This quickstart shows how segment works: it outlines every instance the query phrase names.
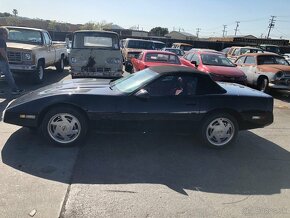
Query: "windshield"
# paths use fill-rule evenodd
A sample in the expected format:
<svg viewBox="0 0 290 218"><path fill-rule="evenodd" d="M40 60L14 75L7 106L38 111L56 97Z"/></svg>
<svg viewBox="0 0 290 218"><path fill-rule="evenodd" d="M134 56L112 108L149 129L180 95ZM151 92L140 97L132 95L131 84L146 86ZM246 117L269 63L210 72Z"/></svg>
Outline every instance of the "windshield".
<svg viewBox="0 0 290 218"><path fill-rule="evenodd" d="M122 92L129 93L133 92L158 76L158 73L155 72L149 69L146 69L133 74L132 74L117 80L111 83L111 87L115 87Z"/></svg>
<svg viewBox="0 0 290 218"><path fill-rule="evenodd" d="M103 32L105 33L99 32L84 32L80 33L76 33L74 34L73 47L78 49L83 48L93 48L112 49L116 50L120 49L119 44L118 36L114 34Z"/></svg>
<svg viewBox="0 0 290 218"><path fill-rule="evenodd" d="M289 65L289 64L283 57L277 56L266 55L264 56L258 56L257 61L258 61L258 65L267 65L271 64L272 66L272 64L279 65Z"/></svg>
<svg viewBox="0 0 290 218"><path fill-rule="evenodd" d="M179 58L175 55L166 54L160 53L147 53L145 59L145 61L150 62L158 62L163 63L176 64L180 64Z"/></svg>
<svg viewBox="0 0 290 218"><path fill-rule="evenodd" d="M9 28L9 32L8 39L9 42L17 42L29 44L42 44L42 38L41 33L40 31L23 29L13 29Z"/></svg>
<svg viewBox="0 0 290 218"><path fill-rule="evenodd" d="M134 40L129 40L128 43L127 47L129 48L144 49L150 50L154 48L153 42L152 41Z"/></svg>
<svg viewBox="0 0 290 218"><path fill-rule="evenodd" d="M201 54L202 63L205 65L223 66L231 67L235 67L235 66L229 59L222 55L214 54Z"/></svg>

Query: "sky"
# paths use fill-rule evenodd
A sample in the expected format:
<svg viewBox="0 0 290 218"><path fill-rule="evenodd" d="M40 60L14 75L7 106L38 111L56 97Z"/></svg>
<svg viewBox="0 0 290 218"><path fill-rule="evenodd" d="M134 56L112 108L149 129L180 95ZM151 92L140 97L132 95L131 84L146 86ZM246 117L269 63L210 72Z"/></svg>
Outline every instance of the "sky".
<svg viewBox="0 0 290 218"><path fill-rule="evenodd" d="M90 21L97 22L105 21L109 23L113 23L125 28L129 28L138 25L140 30L148 31L152 28L157 26L166 27L170 31L175 30L188 32L196 35L197 28L201 28L199 37L222 36L223 25L227 25L227 35L234 35L234 30L236 26L236 21L240 21L238 35L253 35L260 37L262 33L264 38L267 35L270 16L276 16L275 26L270 35L271 38L277 38L290 39L290 7L289 0L244 0L240 1L228 0L123 0L44 0L0 0L0 12L8 12L12 13L12 9L17 9L20 16L32 18L36 18L56 20L62 22L67 22L75 24L83 24Z"/></svg>

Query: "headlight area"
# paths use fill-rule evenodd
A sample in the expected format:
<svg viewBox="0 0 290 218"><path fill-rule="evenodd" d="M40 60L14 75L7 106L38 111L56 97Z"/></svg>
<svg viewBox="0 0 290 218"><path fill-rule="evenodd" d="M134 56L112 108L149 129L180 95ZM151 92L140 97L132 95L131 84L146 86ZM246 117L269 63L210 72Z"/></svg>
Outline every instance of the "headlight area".
<svg viewBox="0 0 290 218"><path fill-rule="evenodd" d="M24 52L23 51L22 56L23 61L31 61L32 59L32 53L30 52Z"/></svg>

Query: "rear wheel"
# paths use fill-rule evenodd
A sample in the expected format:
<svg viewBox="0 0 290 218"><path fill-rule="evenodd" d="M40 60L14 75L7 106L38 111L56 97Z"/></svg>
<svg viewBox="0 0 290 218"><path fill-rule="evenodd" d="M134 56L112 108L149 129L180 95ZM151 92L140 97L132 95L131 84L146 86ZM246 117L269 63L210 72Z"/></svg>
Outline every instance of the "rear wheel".
<svg viewBox="0 0 290 218"><path fill-rule="evenodd" d="M232 116L228 114L224 113L216 113L218 114L213 114L208 117L204 122L201 129L201 136L203 143L213 148L220 149L229 145L233 143L235 140L237 136L238 132L238 125L236 119Z"/></svg>
<svg viewBox="0 0 290 218"><path fill-rule="evenodd" d="M260 91L264 92L268 92L269 88L269 86L268 88L269 83L268 79L265 77L260 77L257 82L257 89Z"/></svg>
<svg viewBox="0 0 290 218"><path fill-rule="evenodd" d="M58 61L55 66L57 71L59 72L63 72L64 70L64 60L63 55L60 60L59 59L59 63Z"/></svg>
<svg viewBox="0 0 290 218"><path fill-rule="evenodd" d="M45 114L44 118L41 125L41 130L44 136L51 142L57 145L62 146L70 146L75 145L80 142L85 138L87 131L87 120L85 116L80 112L77 109L66 106L61 107L53 108Z"/></svg>

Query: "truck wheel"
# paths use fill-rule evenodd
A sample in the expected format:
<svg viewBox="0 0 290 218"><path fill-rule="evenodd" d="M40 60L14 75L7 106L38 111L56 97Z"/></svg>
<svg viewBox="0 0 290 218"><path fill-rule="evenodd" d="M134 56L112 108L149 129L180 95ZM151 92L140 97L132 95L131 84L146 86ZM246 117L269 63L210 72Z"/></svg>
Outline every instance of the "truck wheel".
<svg viewBox="0 0 290 218"><path fill-rule="evenodd" d="M36 71L33 72L32 77L33 83L38 84L42 83L44 79L44 64L42 62L38 62L37 68Z"/></svg>
<svg viewBox="0 0 290 218"><path fill-rule="evenodd" d="M59 63L58 61L55 65L57 71L59 72L63 72L64 70L64 60L63 55L60 60L59 59Z"/></svg>

